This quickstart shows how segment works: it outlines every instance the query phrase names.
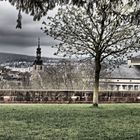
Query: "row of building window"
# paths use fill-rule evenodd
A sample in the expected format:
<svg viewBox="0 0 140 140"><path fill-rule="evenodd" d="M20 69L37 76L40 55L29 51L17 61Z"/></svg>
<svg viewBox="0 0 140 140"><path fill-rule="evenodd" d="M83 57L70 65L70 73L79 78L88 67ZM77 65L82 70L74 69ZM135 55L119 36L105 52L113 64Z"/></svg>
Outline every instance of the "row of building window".
<svg viewBox="0 0 140 140"><path fill-rule="evenodd" d="M110 89L113 90L118 90L116 91L123 90L138 90L139 89L139 85L110 85Z"/></svg>

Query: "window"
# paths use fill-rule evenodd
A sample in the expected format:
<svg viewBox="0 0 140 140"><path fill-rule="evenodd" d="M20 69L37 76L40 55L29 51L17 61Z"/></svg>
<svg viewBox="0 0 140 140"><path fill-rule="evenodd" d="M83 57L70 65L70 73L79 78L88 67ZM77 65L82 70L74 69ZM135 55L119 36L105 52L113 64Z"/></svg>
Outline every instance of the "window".
<svg viewBox="0 0 140 140"><path fill-rule="evenodd" d="M134 85L128 85L128 90L132 90L133 86Z"/></svg>
<svg viewBox="0 0 140 140"><path fill-rule="evenodd" d="M120 85L116 85L117 89L118 92L120 88Z"/></svg>
<svg viewBox="0 0 140 140"><path fill-rule="evenodd" d="M138 85L134 85L134 90L138 90Z"/></svg>
<svg viewBox="0 0 140 140"><path fill-rule="evenodd" d="M123 90L126 90L127 86L126 85L122 85Z"/></svg>

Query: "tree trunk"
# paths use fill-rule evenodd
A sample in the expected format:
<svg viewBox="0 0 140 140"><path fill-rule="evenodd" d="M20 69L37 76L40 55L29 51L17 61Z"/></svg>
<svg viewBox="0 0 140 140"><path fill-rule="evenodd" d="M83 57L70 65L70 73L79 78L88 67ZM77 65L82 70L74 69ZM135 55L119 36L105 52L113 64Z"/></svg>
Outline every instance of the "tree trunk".
<svg viewBox="0 0 140 140"><path fill-rule="evenodd" d="M98 99L99 87L99 83L100 73L101 67L100 60L97 58L95 58L95 72L94 85L93 98L93 106L98 107Z"/></svg>

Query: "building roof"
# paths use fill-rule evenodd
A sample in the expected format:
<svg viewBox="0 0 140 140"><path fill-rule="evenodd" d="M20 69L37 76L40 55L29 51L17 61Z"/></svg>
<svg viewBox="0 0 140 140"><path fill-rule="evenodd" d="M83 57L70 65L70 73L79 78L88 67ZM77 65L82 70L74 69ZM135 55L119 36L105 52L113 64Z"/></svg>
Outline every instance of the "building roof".
<svg viewBox="0 0 140 140"><path fill-rule="evenodd" d="M116 68L111 72L111 76L109 77L114 78L122 78L120 79L124 78L129 79L127 78L132 78L139 79L140 77L140 67L136 66L131 66L131 67L126 64L122 64L124 65L121 65L117 68Z"/></svg>

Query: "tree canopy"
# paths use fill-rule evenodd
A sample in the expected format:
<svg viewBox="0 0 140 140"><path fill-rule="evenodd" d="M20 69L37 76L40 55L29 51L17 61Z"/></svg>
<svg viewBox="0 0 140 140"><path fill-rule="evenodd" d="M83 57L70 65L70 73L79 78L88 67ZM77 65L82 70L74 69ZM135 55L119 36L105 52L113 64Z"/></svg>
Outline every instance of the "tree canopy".
<svg viewBox="0 0 140 140"><path fill-rule="evenodd" d="M70 4L79 6L83 6L82 7L86 5L88 11L90 10L88 9L93 9L95 3L99 3L103 1L101 0L6 0L8 1L19 10L19 13L17 23L17 28L21 28L21 12L26 12L28 14L32 15L34 20L40 20L41 17L46 15L48 10L51 10L58 5L63 5ZM133 15L134 16L130 18L133 20L137 20L139 23L140 19L139 15L140 13L139 4L139 0L108 0L108 4L109 3L112 5L117 6L120 2L123 6L124 2L126 3L129 3L129 5L135 5L135 9ZM0 0L3 1L5 0Z"/></svg>
<svg viewBox="0 0 140 140"><path fill-rule="evenodd" d="M22 28L22 24L21 19L22 19L21 12L24 12L31 15L31 17L32 15L34 20L40 20L41 17L46 15L48 11L48 10L52 10L54 8L58 5L62 5L70 3L70 2L75 5L75 4L79 6L81 6L86 2L83 0L9 0L9 2L19 10L18 18L17 20L17 24L16 28Z"/></svg>

